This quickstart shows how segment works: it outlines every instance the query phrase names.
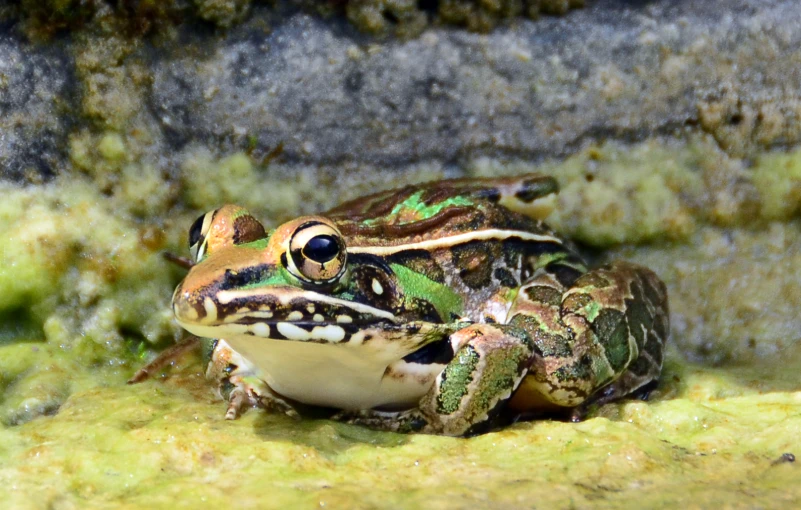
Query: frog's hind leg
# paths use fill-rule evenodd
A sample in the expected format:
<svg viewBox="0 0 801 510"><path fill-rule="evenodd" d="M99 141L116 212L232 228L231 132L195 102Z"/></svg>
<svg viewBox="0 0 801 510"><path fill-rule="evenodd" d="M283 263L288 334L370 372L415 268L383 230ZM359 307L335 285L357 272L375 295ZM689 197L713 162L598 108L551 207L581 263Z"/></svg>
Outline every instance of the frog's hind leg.
<svg viewBox="0 0 801 510"><path fill-rule="evenodd" d="M539 271L532 280L522 287L510 313L510 324L528 331L536 346L535 358L523 387L557 406L570 407L608 402L629 394L658 378L662 366L664 345L669 332L667 294L665 286L653 272L646 268L626 262L616 262L580 275L570 276L570 271L550 271L548 267Z"/></svg>
<svg viewBox="0 0 801 510"><path fill-rule="evenodd" d="M402 432L417 432L455 436L468 435L480 432L487 428L525 376L532 358L534 345L526 333L503 324L473 324L452 334L450 340L456 355L439 375L433 386L421 400L418 408L394 413L371 410L340 413L333 418L378 429Z"/></svg>

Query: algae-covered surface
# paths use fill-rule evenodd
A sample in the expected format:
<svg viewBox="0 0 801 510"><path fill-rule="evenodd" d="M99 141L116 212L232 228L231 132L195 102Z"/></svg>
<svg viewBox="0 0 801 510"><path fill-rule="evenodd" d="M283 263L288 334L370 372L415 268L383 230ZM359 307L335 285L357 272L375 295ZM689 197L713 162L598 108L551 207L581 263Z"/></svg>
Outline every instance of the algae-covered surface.
<svg viewBox="0 0 801 510"><path fill-rule="evenodd" d="M729 508L789 508L801 501L797 465L790 461L801 425L801 397L793 376L777 374L769 365L721 370L669 361L659 394L649 403L634 401L605 406L597 416L577 424L543 421L516 424L504 430L468 439L372 432L359 427L318 420L295 421L290 418L251 411L234 423L222 419L222 405L211 397L203 379L190 373L133 387L124 385L121 373L106 374L105 385L72 394L54 417L41 418L19 427L0 431L0 447L6 461L0 471L5 503L12 508L149 508L235 505L240 508L326 507L331 508L496 508L500 505L516 508L707 508L713 504ZM781 362L797 372L800 357Z"/></svg>
<svg viewBox="0 0 801 510"><path fill-rule="evenodd" d="M537 170L557 176L563 188L551 224L583 245L593 259L627 258L650 266L666 280L671 298L673 334L664 376L649 401L626 400L599 408L585 422L531 421L469 439L383 433L325 420L289 418L252 409L237 421L224 421L224 406L201 375L200 360L188 358L168 376L133 386L124 384L136 368L182 335L169 314L169 296L182 273L160 257L164 250L183 253L187 227L198 214L227 200L245 204L268 224L326 207L378 187L442 177L449 172L437 165L422 165L396 177L366 172L358 183L327 178L320 172L287 176L278 165L262 165L243 153L217 160L200 150L185 162L178 175L164 175L130 159L123 139L111 135L73 141L71 158L86 171L36 187L4 185L0 219L7 236L0 253L0 383L4 391L0 411L0 497L12 508L150 508L232 504L238 507L428 508L499 507L531 508L676 507L786 508L801 503L796 457L801 421L800 281L801 229L796 217L801 199L801 150L778 151L747 162L725 155L708 136L648 141L628 147L612 143L590 147L566 159L534 163L481 158L465 163L462 175L512 174ZM308 185L325 181L325 192Z"/></svg>

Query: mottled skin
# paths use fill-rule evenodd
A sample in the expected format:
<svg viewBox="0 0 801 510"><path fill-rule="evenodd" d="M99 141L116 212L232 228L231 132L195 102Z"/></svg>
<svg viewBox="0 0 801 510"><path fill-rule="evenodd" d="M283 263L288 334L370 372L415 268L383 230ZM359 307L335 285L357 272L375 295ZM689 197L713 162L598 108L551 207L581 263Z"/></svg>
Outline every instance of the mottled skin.
<svg viewBox="0 0 801 510"><path fill-rule="evenodd" d="M231 403L226 417L233 418L243 404L256 404L292 412L292 401L343 409L335 418L386 430L461 435L484 431L505 406L521 413L581 406L624 396L659 377L668 327L666 286L649 269L621 261L588 271L580 256L538 218L547 212L544 204L557 188L552 178L530 175L508 179L469 179L434 182L385 192L348 202L322 215L297 218L268 233L245 209L228 205L198 219L189 237L196 263L174 294L173 309L182 326L200 336L222 338L213 353L210 373L221 380Z"/></svg>

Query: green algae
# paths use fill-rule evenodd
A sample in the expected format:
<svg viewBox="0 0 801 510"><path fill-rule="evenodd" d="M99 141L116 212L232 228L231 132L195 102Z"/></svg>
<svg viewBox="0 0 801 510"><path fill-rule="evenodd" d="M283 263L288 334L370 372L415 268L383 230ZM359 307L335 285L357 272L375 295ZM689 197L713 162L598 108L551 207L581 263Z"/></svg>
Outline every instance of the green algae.
<svg viewBox="0 0 801 510"><path fill-rule="evenodd" d="M651 403L631 401L604 406L597 416L577 424L547 421L528 422L469 439L383 433L322 420L297 420L252 410L236 421L224 421L222 404L214 400L201 377L187 373L166 380L125 387L120 377L111 377L108 386L74 393L54 417L35 420L20 427L0 430L0 451L6 461L0 471L0 493L11 506L33 508L50 506L151 508L196 506L199 500L210 506L230 504L234 493L238 507L276 508L290 506L431 508L494 507L501 505L529 508L605 507L626 508L691 506L780 507L799 503L801 492L796 483L798 466L781 460L782 454L793 451L801 420L801 394L773 371L771 365L725 370L689 365L674 359L668 365L666 382ZM750 387L750 377L760 382Z"/></svg>
<svg viewBox="0 0 801 510"><path fill-rule="evenodd" d="M638 244L656 240L687 241L704 226L759 228L777 220L790 220L801 208L801 149L764 153L750 162L728 155L709 136L693 135L684 140L654 139L631 146L613 142L591 146L561 161L538 164L522 161L503 161L487 158L476 159L467 165L468 174L477 176L522 173L536 171L557 177L561 189L556 208L547 220L550 225L574 239L592 246L607 247L623 243Z"/></svg>

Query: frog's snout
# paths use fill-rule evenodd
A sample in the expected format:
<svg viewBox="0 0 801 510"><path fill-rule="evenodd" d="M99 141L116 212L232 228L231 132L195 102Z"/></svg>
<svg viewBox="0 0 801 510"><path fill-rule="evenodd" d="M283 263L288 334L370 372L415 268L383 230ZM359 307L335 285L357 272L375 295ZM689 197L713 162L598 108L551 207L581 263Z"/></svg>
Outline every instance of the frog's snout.
<svg viewBox="0 0 801 510"><path fill-rule="evenodd" d="M172 307L175 318L182 324L190 323L196 323L202 318L206 317L208 314L204 306L195 299L193 299L193 294L183 288L183 285L179 285L175 290L172 299ZM216 307L214 307L215 315L216 317Z"/></svg>

